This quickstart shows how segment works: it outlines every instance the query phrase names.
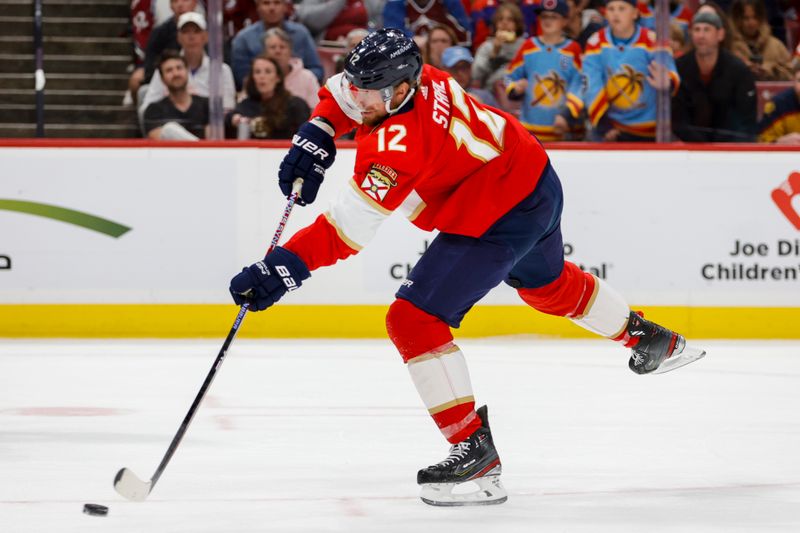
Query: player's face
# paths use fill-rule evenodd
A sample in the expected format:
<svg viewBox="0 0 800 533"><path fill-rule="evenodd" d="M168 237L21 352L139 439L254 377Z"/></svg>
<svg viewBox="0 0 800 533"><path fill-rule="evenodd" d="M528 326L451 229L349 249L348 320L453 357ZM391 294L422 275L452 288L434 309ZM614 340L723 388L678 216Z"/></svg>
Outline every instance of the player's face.
<svg viewBox="0 0 800 533"><path fill-rule="evenodd" d="M272 95L279 80L278 74L274 64L270 61L265 59L256 59L253 64L252 73L253 81L258 92L263 96L268 96Z"/></svg>
<svg viewBox="0 0 800 533"><path fill-rule="evenodd" d="M618 36L625 36L633 31L635 22L638 16L637 8L623 0L613 0L607 3L606 8L606 18L613 33Z"/></svg>

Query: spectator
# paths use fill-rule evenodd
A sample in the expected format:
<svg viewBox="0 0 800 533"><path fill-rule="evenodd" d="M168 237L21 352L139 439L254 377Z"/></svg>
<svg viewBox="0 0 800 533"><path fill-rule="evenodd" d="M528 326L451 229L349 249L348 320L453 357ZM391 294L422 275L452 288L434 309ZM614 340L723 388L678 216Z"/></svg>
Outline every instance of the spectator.
<svg viewBox="0 0 800 533"><path fill-rule="evenodd" d="M520 119L524 126L542 141L578 140L583 134L581 93L583 80L581 72L581 49L577 42L564 37L563 31L567 23L569 9L566 0L542 0L538 17L541 27L540 35L526 40L508 67L508 91L510 96L524 99Z"/></svg>
<svg viewBox="0 0 800 533"><path fill-rule="evenodd" d="M536 10L541 0L471 0L470 14L473 24L472 47L476 50L483 44L490 35L493 16L498 6L503 1L510 1L515 3L521 11L524 23L524 29L523 34L534 35L538 33L537 28Z"/></svg>
<svg viewBox="0 0 800 533"><path fill-rule="evenodd" d="M728 14L724 11L720 5L713 0L704 0L702 5L698 8L697 13L704 12L712 12L716 14L722 22L725 37L720 47L734 54L741 60L746 63L750 53L749 48L741 35L732 23Z"/></svg>
<svg viewBox="0 0 800 533"><path fill-rule="evenodd" d="M192 96L188 89L188 72L186 60L175 50L165 50L158 65L158 71L169 93L165 98L148 106L144 115L144 125L148 138L156 140L195 140L206 137L209 120L208 99L200 96Z"/></svg>
<svg viewBox="0 0 800 533"><path fill-rule="evenodd" d="M145 51L149 37L155 24L153 9L152 0L136 0L131 2L130 13L132 31L133 35L134 57L134 64L136 68L143 67L145 58ZM143 78L143 69L141 73Z"/></svg>
<svg viewBox="0 0 800 533"><path fill-rule="evenodd" d="M760 132L759 141L771 143L800 145L800 64L793 67L794 86L776 95L773 100L766 102L764 110L764 115L759 126Z"/></svg>
<svg viewBox="0 0 800 533"><path fill-rule="evenodd" d="M783 43L773 36L766 17L766 11L763 0L735 0L731 8L731 14L734 25L741 34L749 48L749 57L744 61L758 80L789 80L791 76L790 64L791 56Z"/></svg>
<svg viewBox="0 0 800 533"><path fill-rule="evenodd" d="M188 89L191 94L208 98L209 94L210 59L205 52L205 47L208 40L208 35L205 18L201 14L194 12L189 12L180 16L178 20L178 41L181 47L181 54L187 63L189 80ZM141 114L149 105L164 98L169 93L157 70L154 74L140 105ZM233 109L235 105L236 92L232 72L229 65L222 63L222 81L223 109L228 110Z"/></svg>
<svg viewBox="0 0 800 533"><path fill-rule="evenodd" d="M236 105L236 109L228 113L225 118L226 136L230 138L246 138L253 137L261 139L291 139L296 130L310 117L310 109L304 100L290 94L284 86L284 76L278 62L264 54L253 60L252 68L246 79L245 86L246 98ZM245 128L247 135L237 135L237 131Z"/></svg>
<svg viewBox="0 0 800 533"><path fill-rule="evenodd" d="M460 0L387 0L383 12L384 27L402 29L409 36L430 34L437 25L445 26L452 30L455 37L454 42L448 46L458 45L471 46L471 34L472 22Z"/></svg>
<svg viewBox="0 0 800 533"><path fill-rule="evenodd" d="M362 28L357 28L350 31L347 35L345 40L346 44L345 48L340 55L336 56L335 71L337 73L344 71L344 61L347 55L352 50L369 34L369 30Z"/></svg>
<svg viewBox="0 0 800 533"><path fill-rule="evenodd" d="M471 76L474 58L471 53L467 48L459 46L446 48L442 54L442 63L444 68L466 92L480 102L493 107L498 107L497 102L492 93L487 90L480 88L476 88L471 86L472 77Z"/></svg>
<svg viewBox="0 0 800 533"><path fill-rule="evenodd" d="M584 3L573 0L567 0L567 4L569 8L566 26L564 32L567 37L578 43L583 51L589 37L604 27L604 20L596 10L584 10Z"/></svg>
<svg viewBox="0 0 800 533"><path fill-rule="evenodd" d="M690 29L693 50L677 60L677 67L683 82L672 102L672 120L674 133L682 140L688 142L749 142L755 140L756 122L756 95L753 75L744 63L721 46L724 36L723 23L716 13L705 11L697 11Z"/></svg>
<svg viewBox="0 0 800 533"><path fill-rule="evenodd" d="M155 70L155 63L165 49L178 49L179 45L177 41L177 19L183 14L197 9L197 0L169 0L173 16L150 31L145 50L143 65L135 68L129 79L128 88L134 103L138 102L141 86L150 82Z"/></svg>
<svg viewBox="0 0 800 533"><path fill-rule="evenodd" d="M591 136L594 141L649 141L655 138L657 90L677 89L680 83L670 51L657 50L654 32L643 28L636 22L638 11L634 0L609 0L606 5L606 16L609 25L588 39L583 65L586 87L583 98L593 130Z"/></svg>
<svg viewBox="0 0 800 533"><path fill-rule="evenodd" d="M492 37L488 39L477 49L472 67L472 78L481 87L491 90L496 82L504 77L506 67L513 58L525 40L524 33L524 23L521 11L515 4L506 2L502 4L496 9L492 18Z"/></svg>
<svg viewBox="0 0 800 533"><path fill-rule="evenodd" d="M317 40L338 41L343 41L348 33L357 28L380 27L385 0L302 0L294 6L295 18L306 26Z"/></svg>
<svg viewBox="0 0 800 533"><path fill-rule="evenodd" d="M283 75L284 85L290 93L301 98L308 104L309 108L313 109L319 101L318 93L320 86L316 78L312 72L304 67L301 59L292 55L292 42L290 36L282 29L277 26L266 31L264 35L264 45L265 55L273 59L278 63Z"/></svg>
<svg viewBox="0 0 800 533"><path fill-rule="evenodd" d="M253 59L263 52L263 36L268 29L277 27L285 31L290 37L293 51L302 61L303 65L313 73L319 82L323 80L323 68L316 50L316 46L308 30L301 24L285 20L287 9L286 0L256 0L256 7L261 20L246 27L234 37L232 45L232 68L237 87L241 87L245 77L249 71Z"/></svg>
<svg viewBox="0 0 800 533"><path fill-rule="evenodd" d="M670 25L670 41L674 59L676 59L682 56L687 50L686 35L681 26L673 21Z"/></svg>
<svg viewBox="0 0 800 533"><path fill-rule="evenodd" d="M422 49L423 61L437 68L442 69L441 55L446 48L457 45L457 40L454 32L450 27L442 25L435 25L428 34Z"/></svg>

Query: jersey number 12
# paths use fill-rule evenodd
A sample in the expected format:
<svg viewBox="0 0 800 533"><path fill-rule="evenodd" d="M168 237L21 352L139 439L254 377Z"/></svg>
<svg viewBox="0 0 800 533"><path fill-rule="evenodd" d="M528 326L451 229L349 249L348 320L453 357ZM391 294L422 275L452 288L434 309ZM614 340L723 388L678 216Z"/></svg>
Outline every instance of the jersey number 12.
<svg viewBox="0 0 800 533"><path fill-rule="evenodd" d="M472 99L467 97L466 91L451 77L449 83L455 107L461 112L466 121L452 116L449 132L453 137L459 149L463 144L469 153L474 157L484 162L488 162L502 153L504 131L506 124L506 119L490 110L473 105ZM477 119L486 126L491 135L491 139L480 138L475 134L470 126L473 111Z"/></svg>

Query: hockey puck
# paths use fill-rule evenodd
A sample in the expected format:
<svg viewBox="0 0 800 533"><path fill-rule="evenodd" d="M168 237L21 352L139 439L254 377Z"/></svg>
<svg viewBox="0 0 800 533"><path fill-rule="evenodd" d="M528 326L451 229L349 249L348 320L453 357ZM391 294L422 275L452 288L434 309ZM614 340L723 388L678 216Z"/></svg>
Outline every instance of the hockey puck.
<svg viewBox="0 0 800 533"><path fill-rule="evenodd" d="M94 516L106 516L108 513L108 507L102 505L96 504L88 503L83 506L83 513Z"/></svg>

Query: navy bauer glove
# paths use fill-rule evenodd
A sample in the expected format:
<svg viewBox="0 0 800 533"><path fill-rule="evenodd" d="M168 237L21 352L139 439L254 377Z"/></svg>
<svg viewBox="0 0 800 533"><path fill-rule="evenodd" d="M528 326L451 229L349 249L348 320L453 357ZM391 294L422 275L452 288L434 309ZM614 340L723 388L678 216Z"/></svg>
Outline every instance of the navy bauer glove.
<svg viewBox="0 0 800 533"><path fill-rule="evenodd" d="M277 247L262 260L245 268L231 280L229 289L234 301L239 306L249 302L251 311L263 311L277 302L285 294L300 287L303 281L310 277L310 272L302 260L293 253L281 247Z"/></svg>
<svg viewBox="0 0 800 533"><path fill-rule="evenodd" d="M315 200L326 170L333 164L336 154L336 148L332 134L334 129L320 119L315 118L313 122L307 122L301 126L292 139L292 146L280 165L278 176L281 190L286 197L290 196L295 179L300 178L304 179L300 196L297 201L300 205L310 204Z"/></svg>

